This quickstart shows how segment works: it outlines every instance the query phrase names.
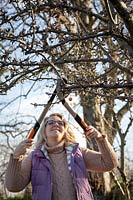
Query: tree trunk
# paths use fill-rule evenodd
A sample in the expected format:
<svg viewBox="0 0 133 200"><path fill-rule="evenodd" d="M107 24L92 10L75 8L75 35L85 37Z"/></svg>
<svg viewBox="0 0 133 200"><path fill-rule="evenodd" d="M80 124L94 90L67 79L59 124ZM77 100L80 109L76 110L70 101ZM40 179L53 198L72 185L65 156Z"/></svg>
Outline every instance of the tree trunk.
<svg viewBox="0 0 133 200"><path fill-rule="evenodd" d="M85 121L90 123L95 127L101 132L106 133L104 122L104 119L101 111L101 107L100 98L93 97L88 94L84 100L84 97L81 97L82 104L83 108L84 117ZM90 173L89 176L90 181L93 186L97 192L96 195L97 196L100 191L100 193L102 192L106 198L108 198L110 194L111 190L110 183L111 181L110 176L111 175L107 172L102 174L100 173ZM98 148L96 143L97 142L93 140L92 142L89 142L88 147L89 148L96 150L98 150ZM85 101L85 105L84 103Z"/></svg>

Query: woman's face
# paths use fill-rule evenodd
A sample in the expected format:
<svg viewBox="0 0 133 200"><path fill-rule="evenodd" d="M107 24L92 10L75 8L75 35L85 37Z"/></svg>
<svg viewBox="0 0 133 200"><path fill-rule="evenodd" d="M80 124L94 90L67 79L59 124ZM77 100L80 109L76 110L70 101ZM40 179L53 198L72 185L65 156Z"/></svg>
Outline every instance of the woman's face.
<svg viewBox="0 0 133 200"><path fill-rule="evenodd" d="M48 142L50 143L51 141L55 141L59 142L63 139L65 132L65 125L61 118L57 116L52 116L48 118L45 129L46 137Z"/></svg>

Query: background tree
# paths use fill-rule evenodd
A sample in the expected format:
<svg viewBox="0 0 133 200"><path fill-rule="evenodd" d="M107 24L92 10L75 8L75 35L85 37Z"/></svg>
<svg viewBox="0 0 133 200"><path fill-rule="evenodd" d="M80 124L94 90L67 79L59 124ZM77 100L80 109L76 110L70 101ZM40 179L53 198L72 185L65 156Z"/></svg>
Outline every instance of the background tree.
<svg viewBox="0 0 133 200"><path fill-rule="evenodd" d="M52 79L54 83L57 78L65 76L68 80L68 87L65 88L66 92L72 92L80 96L82 106L84 115L85 121L90 122L102 132L106 132L112 145L117 133L119 135L121 143L120 171L123 178L123 183L124 199L130 199L130 196L127 185L128 181L126 175L124 149L127 135L132 123L132 118L129 119L126 130L122 132L121 123L126 113L131 113L132 101L132 79L133 34L133 21L131 17L132 7L132 3L128 1L115 0L111 1L106 0L104 1L88 0L84 1L80 0L61 0L47 1L43 0L23 1L15 1L3 0L1 5L1 30L0 34L1 42L1 66L0 73L1 77L0 86L0 90L1 94L6 95L14 87L19 84L23 84L27 81L31 81L31 86L28 95L32 90L33 83L42 82L47 78ZM91 182L100 192L105 191L105 195L108 199L109 189L108 184L106 184L107 176L104 180L105 185L100 181L99 175L95 174L90 174ZM93 148L97 148L95 143L88 143L89 147ZM121 106L119 109L115 107L121 102ZM18 125L17 132L22 133ZM1 107L2 112L6 105Z"/></svg>

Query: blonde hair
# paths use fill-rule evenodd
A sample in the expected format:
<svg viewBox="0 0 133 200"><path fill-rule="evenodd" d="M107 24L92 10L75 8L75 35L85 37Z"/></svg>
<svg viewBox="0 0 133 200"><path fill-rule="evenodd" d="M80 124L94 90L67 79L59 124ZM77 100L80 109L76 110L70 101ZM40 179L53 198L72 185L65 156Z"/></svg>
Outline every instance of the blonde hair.
<svg viewBox="0 0 133 200"><path fill-rule="evenodd" d="M44 136L47 134L45 134L45 130L46 124L47 122L50 117L55 116L59 117L64 123L65 129L65 143L67 144L72 143L76 143L76 139L74 133L71 128L69 124L64 117L64 116L58 113L53 113L51 114L47 117L46 117L42 123L40 128L37 134L37 140L35 146L35 148L37 148L43 145L45 138Z"/></svg>

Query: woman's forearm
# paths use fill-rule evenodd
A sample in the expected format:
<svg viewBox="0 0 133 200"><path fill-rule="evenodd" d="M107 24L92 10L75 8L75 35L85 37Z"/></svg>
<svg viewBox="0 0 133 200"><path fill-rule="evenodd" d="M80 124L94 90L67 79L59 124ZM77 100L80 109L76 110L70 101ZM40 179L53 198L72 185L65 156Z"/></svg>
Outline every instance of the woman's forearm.
<svg viewBox="0 0 133 200"><path fill-rule="evenodd" d="M101 158L107 171L109 171L118 166L118 159L116 154L112 146L109 142L107 138L104 135L103 138L101 138L97 140L96 139L99 149L99 150L101 154Z"/></svg>
<svg viewBox="0 0 133 200"><path fill-rule="evenodd" d="M118 166L118 161L117 156L107 138L103 137L102 137L98 139L97 138L97 143L99 148L99 152L93 150L87 149L83 149L82 151L84 159L86 166L87 169L91 171L102 172L110 171L114 168Z"/></svg>
<svg viewBox="0 0 133 200"><path fill-rule="evenodd" d="M7 188L10 192L18 192L24 189L26 186L30 181L30 177L31 161L31 157L30 155L23 159L24 160L15 159L12 154L10 157L10 158L6 172L5 179L5 184Z"/></svg>

